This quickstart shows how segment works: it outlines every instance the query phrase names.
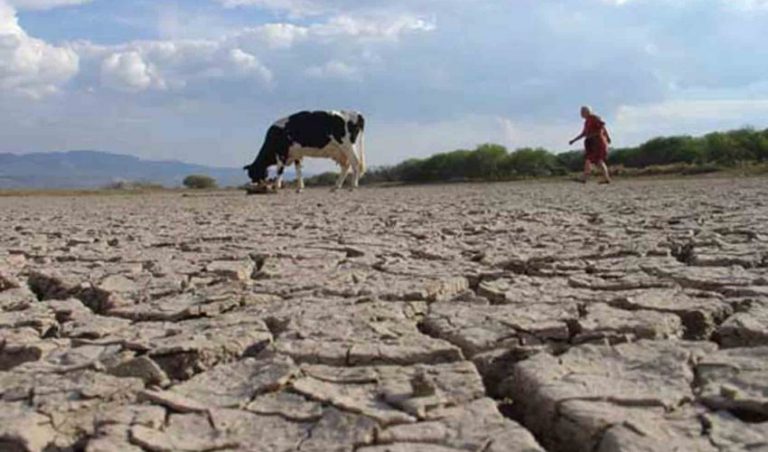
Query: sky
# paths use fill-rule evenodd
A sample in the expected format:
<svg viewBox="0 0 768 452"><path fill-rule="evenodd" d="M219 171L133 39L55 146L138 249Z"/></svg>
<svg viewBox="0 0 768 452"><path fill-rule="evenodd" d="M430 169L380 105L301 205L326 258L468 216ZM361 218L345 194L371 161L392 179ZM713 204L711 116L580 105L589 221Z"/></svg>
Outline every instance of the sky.
<svg viewBox="0 0 768 452"><path fill-rule="evenodd" d="M588 104L607 121L615 146L630 146L659 135L692 134L750 126L762 129L768 124L768 0L126 0L0 0L0 152L26 153L82 149L106 150L151 159L171 159L215 166L239 167L253 160L272 121L299 110L360 110L367 118L366 155L369 166L393 164L411 158L492 142L514 148L542 146L557 152L569 150L568 141L580 131L579 106ZM309 171L327 170L330 164L316 161L307 165Z"/></svg>

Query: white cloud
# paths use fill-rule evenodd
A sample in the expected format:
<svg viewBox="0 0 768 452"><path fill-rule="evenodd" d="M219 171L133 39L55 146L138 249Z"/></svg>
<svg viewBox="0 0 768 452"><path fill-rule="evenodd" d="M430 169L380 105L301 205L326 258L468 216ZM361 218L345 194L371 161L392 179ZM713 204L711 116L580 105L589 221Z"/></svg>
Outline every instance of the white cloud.
<svg viewBox="0 0 768 452"><path fill-rule="evenodd" d="M84 45L80 46L81 54L88 54L87 58L101 61L100 68L101 81L104 86L122 91L137 92L150 90L155 91L178 91L197 81L216 79L248 79L265 86L272 82L273 74L257 57L224 41L201 41L181 40L179 41L157 41L137 42L115 47Z"/></svg>
<svg viewBox="0 0 768 452"><path fill-rule="evenodd" d="M359 68L335 56L339 44L352 45L368 62L382 60L369 46L379 42L397 42L407 33L434 31L434 23L406 14L383 15L360 17L346 15L332 16L328 20L301 25L288 22L266 24L232 32L220 38L137 41L114 45L98 45L84 40L56 46L28 35L19 24L15 8L44 9L86 3L90 0L0 0L0 90L21 93L38 98L57 91L79 73L86 91L94 92L100 86L125 92L178 91L199 80L212 79L249 80L264 87L277 82L275 72L263 62L263 54L273 51L291 49L296 53L309 52L310 57L304 61L282 59L282 71L303 73L313 78L332 78L359 81L362 73ZM323 2L266 0L270 8L288 8L318 5ZM326 49L330 50L324 63L313 61L322 56ZM297 45L308 45L307 49L295 51ZM301 65L290 69L286 64Z"/></svg>
<svg viewBox="0 0 768 452"><path fill-rule="evenodd" d="M768 0L731 0L726 3L727 7L743 11L752 12L762 11L763 12L768 11Z"/></svg>
<svg viewBox="0 0 768 452"><path fill-rule="evenodd" d="M503 138L500 142L509 148L510 150L523 147L543 147L555 151L565 149L568 141L580 131L582 125L579 119L574 115L574 120L570 122L555 122L521 121L503 117L495 118L502 131Z"/></svg>
<svg viewBox="0 0 768 452"><path fill-rule="evenodd" d="M234 68L236 73L246 76L254 75L258 78L266 82L272 81L272 74L270 70L260 63L258 59L253 55L238 48L230 49L228 57L230 62Z"/></svg>
<svg viewBox="0 0 768 452"><path fill-rule="evenodd" d="M615 117L615 127L627 144L636 144L652 136L687 134L697 135L717 130L732 129L747 126L757 126L768 123L768 98L760 99L722 99L700 100L670 100L651 104L623 106L619 108Z"/></svg>
<svg viewBox="0 0 768 452"><path fill-rule="evenodd" d="M288 23L271 23L257 27L247 28L237 33L234 37L238 40L248 40L262 43L272 49L284 49L292 47L296 42L301 41L307 38L309 34L309 28Z"/></svg>
<svg viewBox="0 0 768 452"><path fill-rule="evenodd" d="M230 35L230 40L254 45L271 49L288 49L303 43L322 44L332 46L338 44L353 45L357 46L367 43L375 43L381 41L398 41L405 35L412 33L424 33L433 31L437 28L434 23L411 15L404 15L373 17L355 17L342 15L335 16L324 22L316 23L305 26L288 23L270 23L255 27L246 28ZM355 42L350 42L348 38L355 38Z"/></svg>
<svg viewBox="0 0 768 452"><path fill-rule="evenodd" d="M728 7L732 7L749 10L756 9L763 9L768 8L768 0L715 0ZM600 0L604 3L606 3L619 6L626 5L633 3L639 3L639 0ZM654 0L656 1L646 0L645 3L656 3L679 4L684 4L686 0ZM689 4L701 0L687 0Z"/></svg>
<svg viewBox="0 0 768 452"><path fill-rule="evenodd" d="M405 121L399 120L389 121L370 116L366 140L367 157L374 165L387 164L396 164L409 158L422 158L436 153L459 149L473 149L479 144L487 142L506 144L503 127L498 118L490 116L469 114L465 116L435 121Z"/></svg>
<svg viewBox="0 0 768 452"><path fill-rule="evenodd" d="M79 64L78 55L69 47L59 47L53 46L39 39L31 37L20 27L14 8L0 0L0 92L8 92L25 95L32 98L40 98L57 91L59 87L68 81L78 72Z"/></svg>
<svg viewBox="0 0 768 452"><path fill-rule="evenodd" d="M20 35L24 33L18 22L16 15L16 10L8 4L2 0L0 0L0 34L7 35Z"/></svg>
<svg viewBox="0 0 768 452"><path fill-rule="evenodd" d="M408 15L382 18L358 18L345 15L341 15L333 18L325 24L321 24L311 27L311 32L318 36L339 36L358 37L372 39L396 39L407 32L427 32L435 30L435 24L425 20Z"/></svg>
<svg viewBox="0 0 768 452"><path fill-rule="evenodd" d="M341 44L347 45L346 52L358 53L368 63L382 60L366 46L384 42L396 42L406 33L431 31L435 27L428 22L409 16L397 16L379 20L338 16L323 22L303 26L290 23L272 23L240 30L218 39L186 39L131 42L113 46L101 46L86 42L78 42L74 47L86 62L96 61L102 86L128 92L181 90L199 80L212 79L227 79L250 80L264 87L280 82L273 69L263 62L261 55L280 52L281 70L293 75L298 70L311 78L361 81L362 73L359 67L334 57L332 53ZM293 55L300 56L306 53L302 61L289 59ZM328 54L328 62L313 61ZM300 45L308 45L306 49L294 49Z"/></svg>
<svg viewBox="0 0 768 452"><path fill-rule="evenodd" d="M325 64L320 66L315 66L308 68L305 72L309 77L320 78L342 79L349 80L360 80L360 71L355 67L340 61L330 61Z"/></svg>
<svg viewBox="0 0 768 452"><path fill-rule="evenodd" d="M473 2L470 7L466 0L367 0L363 1L357 0L215 0L226 8L252 8L287 14L291 17L305 18L315 16L329 16L346 14L359 15L357 14L376 13L397 14L405 11L418 12L429 11L433 13L455 8L464 12L491 2L487 0L480 0Z"/></svg>
<svg viewBox="0 0 768 452"><path fill-rule="evenodd" d="M329 2L319 2L315 0L218 0L219 3L228 8L243 7L257 7L272 10L289 12L294 15L299 16L303 16L320 14L328 11L329 7Z"/></svg>
<svg viewBox="0 0 768 452"><path fill-rule="evenodd" d="M616 116L619 121L633 122L658 121L698 121L719 118L741 118L754 114L768 114L768 99L744 99L742 100L690 100L668 101L649 105L631 106L623 106L619 108Z"/></svg>
<svg viewBox="0 0 768 452"><path fill-rule="evenodd" d="M112 54L104 60L101 66L101 74L103 82L108 86L117 89L129 91L141 91L149 88L153 86L159 89L166 89L165 81L157 75L155 70L145 61L140 53L136 51L130 51Z"/></svg>
<svg viewBox="0 0 768 452"><path fill-rule="evenodd" d="M20 10L45 10L58 7L79 5L91 2L93 0L8 0L8 3L12 6Z"/></svg>

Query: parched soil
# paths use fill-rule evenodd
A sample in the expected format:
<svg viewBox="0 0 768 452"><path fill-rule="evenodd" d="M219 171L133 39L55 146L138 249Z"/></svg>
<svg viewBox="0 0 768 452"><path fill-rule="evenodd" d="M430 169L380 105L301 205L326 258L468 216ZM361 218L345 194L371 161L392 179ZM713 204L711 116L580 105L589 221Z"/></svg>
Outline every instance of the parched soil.
<svg viewBox="0 0 768 452"><path fill-rule="evenodd" d="M513 451L768 451L768 179L736 180L621 181L610 186L551 183L467 185L365 189L331 194L324 190L251 197L236 193L85 197L10 197L0 199L0 450L171 451L347 451L372 452Z"/></svg>

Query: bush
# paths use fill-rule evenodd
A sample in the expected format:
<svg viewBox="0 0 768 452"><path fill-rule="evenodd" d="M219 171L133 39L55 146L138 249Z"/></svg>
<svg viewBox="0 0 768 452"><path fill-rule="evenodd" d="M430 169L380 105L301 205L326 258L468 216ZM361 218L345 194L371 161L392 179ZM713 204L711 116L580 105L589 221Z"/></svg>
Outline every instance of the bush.
<svg viewBox="0 0 768 452"><path fill-rule="evenodd" d="M578 172L582 170L584 166L584 151L571 151L567 152L561 153L556 156L558 166L563 168L569 172ZM609 156L609 163L611 163L611 156Z"/></svg>
<svg viewBox="0 0 768 452"><path fill-rule="evenodd" d="M508 177L513 174L524 177L540 177L545 176L560 175L566 173L565 168L560 165L556 156L541 148L534 149L528 148L523 148L515 151L507 157L505 166Z"/></svg>
<svg viewBox="0 0 768 452"><path fill-rule="evenodd" d="M216 180L208 176L204 175L189 175L184 179L182 183L186 188L195 189L208 189L217 188L217 184Z"/></svg>
<svg viewBox="0 0 768 452"><path fill-rule="evenodd" d="M161 184L151 182L137 181L116 181L111 183L104 187L105 189L112 190L134 191L149 190L162 190L166 188Z"/></svg>
<svg viewBox="0 0 768 452"><path fill-rule="evenodd" d="M490 180L497 180L510 177L508 173L505 174L504 167L505 161L508 157L507 149L501 145L491 144L484 144L477 147L475 151L471 152L465 152L464 157L465 164L456 168L457 172L454 177L463 175L471 179Z"/></svg>
<svg viewBox="0 0 768 452"><path fill-rule="evenodd" d="M304 179L305 186L309 187L316 186L331 186L335 184L338 178L339 174L335 172L326 172Z"/></svg>
<svg viewBox="0 0 768 452"><path fill-rule="evenodd" d="M423 159L410 159L393 166L373 168L361 179L360 184L379 183L417 183L468 180L505 180L532 177L558 176L573 172L580 172L584 165L584 152L580 150L555 154L543 148L528 148L518 149L510 153L505 147L495 144L483 144L472 150L460 149L445 153L439 153ZM614 174L640 175L700 174L738 167L748 163L753 165L768 161L768 129L760 131L748 128L726 132L714 133L701 137L682 136L660 137L649 140L639 146L611 150L607 160ZM307 180L307 185L330 185L335 181L336 173L326 173Z"/></svg>

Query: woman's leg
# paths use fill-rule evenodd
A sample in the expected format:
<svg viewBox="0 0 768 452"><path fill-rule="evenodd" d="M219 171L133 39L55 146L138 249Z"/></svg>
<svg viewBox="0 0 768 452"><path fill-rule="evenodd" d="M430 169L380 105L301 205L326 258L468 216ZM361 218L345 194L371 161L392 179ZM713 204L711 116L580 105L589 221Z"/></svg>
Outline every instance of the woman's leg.
<svg viewBox="0 0 768 452"><path fill-rule="evenodd" d="M590 175L592 170L592 166L590 161L589 158L585 158L583 176L582 180L585 182L587 181Z"/></svg>
<svg viewBox="0 0 768 452"><path fill-rule="evenodd" d="M609 170L604 160L600 160L600 167L602 171L604 178L605 182L610 182L611 180Z"/></svg>

